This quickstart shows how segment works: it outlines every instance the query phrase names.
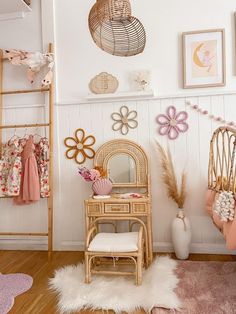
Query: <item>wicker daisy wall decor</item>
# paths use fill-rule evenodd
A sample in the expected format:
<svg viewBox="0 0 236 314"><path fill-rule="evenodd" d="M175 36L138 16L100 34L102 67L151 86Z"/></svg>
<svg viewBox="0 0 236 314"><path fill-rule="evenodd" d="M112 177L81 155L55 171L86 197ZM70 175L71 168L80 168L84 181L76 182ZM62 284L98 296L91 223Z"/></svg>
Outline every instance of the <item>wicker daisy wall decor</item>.
<svg viewBox="0 0 236 314"><path fill-rule="evenodd" d="M80 128L75 131L75 136L73 137L69 137L65 138L64 143L67 148L68 148L66 152L66 157L69 159L74 159L78 164L82 164L86 161L87 157L89 159L93 159L95 155L95 151L92 147L95 143L96 142L95 137L91 135L85 136L85 131Z"/></svg>
<svg viewBox="0 0 236 314"><path fill-rule="evenodd" d="M133 129L137 128L138 124L137 119L136 121L137 115L137 111L131 110L133 111L129 111L129 108L126 106L122 106L118 112L112 114L111 117L115 122L112 127L113 131L120 131L122 135L127 135L129 131L129 129Z"/></svg>
<svg viewBox="0 0 236 314"><path fill-rule="evenodd" d="M179 133L183 133L187 131L189 127L186 121L188 117L188 113L185 111L181 111L177 113L177 109L173 106L169 106L166 111L166 114L161 114L157 116L156 120L157 122L160 126L158 131L160 135L167 135L170 140L175 140L179 135Z"/></svg>

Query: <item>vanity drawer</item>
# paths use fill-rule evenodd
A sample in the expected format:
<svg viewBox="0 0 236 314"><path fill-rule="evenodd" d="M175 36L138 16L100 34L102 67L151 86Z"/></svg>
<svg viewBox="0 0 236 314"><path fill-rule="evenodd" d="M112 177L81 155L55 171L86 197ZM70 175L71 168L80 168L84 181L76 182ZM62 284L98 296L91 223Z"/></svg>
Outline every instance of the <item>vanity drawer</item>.
<svg viewBox="0 0 236 314"><path fill-rule="evenodd" d="M102 213L102 204L98 203L91 203L93 204L88 204L87 207L87 211L88 215L93 215Z"/></svg>
<svg viewBox="0 0 236 314"><path fill-rule="evenodd" d="M132 213L140 214L142 213L146 213L148 212L147 205L146 203L133 203L132 206Z"/></svg>
<svg viewBox="0 0 236 314"><path fill-rule="evenodd" d="M105 213L129 213L130 211L130 209L129 204L105 204Z"/></svg>

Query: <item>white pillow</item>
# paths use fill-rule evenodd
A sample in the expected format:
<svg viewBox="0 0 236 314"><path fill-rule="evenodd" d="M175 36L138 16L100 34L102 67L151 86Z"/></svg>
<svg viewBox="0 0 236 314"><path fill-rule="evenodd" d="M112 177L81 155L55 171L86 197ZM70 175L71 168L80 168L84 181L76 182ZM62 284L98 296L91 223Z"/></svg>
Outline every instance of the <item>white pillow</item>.
<svg viewBox="0 0 236 314"><path fill-rule="evenodd" d="M133 252L138 251L138 232L129 232L127 233L98 233L91 242L89 246L88 251L99 252Z"/></svg>

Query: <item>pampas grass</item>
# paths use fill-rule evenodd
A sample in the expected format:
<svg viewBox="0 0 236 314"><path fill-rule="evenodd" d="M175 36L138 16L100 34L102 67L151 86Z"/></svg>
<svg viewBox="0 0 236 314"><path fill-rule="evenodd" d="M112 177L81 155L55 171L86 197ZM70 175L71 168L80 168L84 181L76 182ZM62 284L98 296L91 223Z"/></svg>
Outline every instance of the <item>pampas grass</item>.
<svg viewBox="0 0 236 314"><path fill-rule="evenodd" d="M161 158L161 164L163 172L162 175L163 180L167 188L168 194L169 197L177 204L178 208L182 209L184 205L186 197L186 174L183 172L181 179L181 184L180 189L178 189L178 185L174 168L171 154L169 150L165 151L161 145L156 141L157 148Z"/></svg>

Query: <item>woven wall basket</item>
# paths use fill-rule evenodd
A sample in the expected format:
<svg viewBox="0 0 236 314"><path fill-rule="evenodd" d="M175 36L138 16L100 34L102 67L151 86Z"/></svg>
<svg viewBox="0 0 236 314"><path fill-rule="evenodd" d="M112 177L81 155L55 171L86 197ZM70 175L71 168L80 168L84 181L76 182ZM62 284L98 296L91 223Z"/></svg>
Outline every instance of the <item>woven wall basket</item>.
<svg viewBox="0 0 236 314"><path fill-rule="evenodd" d="M145 30L141 22L136 18L131 15L131 7L128 0L97 0L96 4L92 8L89 15L89 27L92 38L98 47L110 54L118 56L132 56L143 52L146 42L146 37Z"/></svg>

